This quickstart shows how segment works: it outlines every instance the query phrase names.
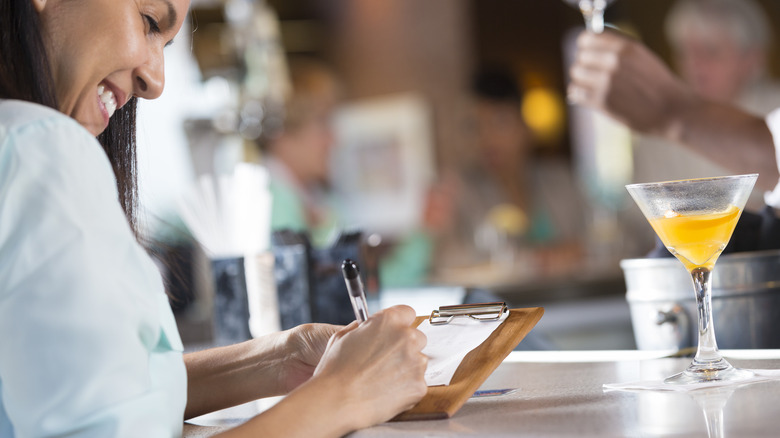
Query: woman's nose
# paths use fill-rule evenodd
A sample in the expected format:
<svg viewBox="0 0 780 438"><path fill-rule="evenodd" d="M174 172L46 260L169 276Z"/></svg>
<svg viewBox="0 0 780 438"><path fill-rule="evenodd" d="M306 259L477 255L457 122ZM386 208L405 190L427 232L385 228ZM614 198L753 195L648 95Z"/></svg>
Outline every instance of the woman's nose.
<svg viewBox="0 0 780 438"><path fill-rule="evenodd" d="M165 79L164 74L164 64L162 50L149 57L149 61L135 69L134 73L134 95L149 100L158 98L162 93L164 86Z"/></svg>

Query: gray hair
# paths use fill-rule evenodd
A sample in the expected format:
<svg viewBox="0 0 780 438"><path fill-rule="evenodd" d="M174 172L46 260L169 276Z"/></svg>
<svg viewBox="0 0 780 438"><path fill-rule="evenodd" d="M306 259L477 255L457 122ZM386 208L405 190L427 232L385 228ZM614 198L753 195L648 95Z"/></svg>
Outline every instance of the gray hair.
<svg viewBox="0 0 780 438"><path fill-rule="evenodd" d="M751 49L768 50L772 38L770 26L761 7L752 0L681 0L676 3L667 16L665 26L667 39L674 44L678 44L681 40L684 29L688 28L701 29L706 32L721 31L728 31L742 49Z"/></svg>

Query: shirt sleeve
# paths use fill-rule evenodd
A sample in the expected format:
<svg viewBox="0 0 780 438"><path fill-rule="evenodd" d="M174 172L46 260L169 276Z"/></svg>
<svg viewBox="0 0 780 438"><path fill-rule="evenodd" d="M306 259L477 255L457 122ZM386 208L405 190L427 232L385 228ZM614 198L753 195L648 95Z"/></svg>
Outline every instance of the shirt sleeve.
<svg viewBox="0 0 780 438"><path fill-rule="evenodd" d="M301 231L309 229L306 220L306 215L303 204L294 190L281 183L275 181L271 181L270 188L272 198L271 215L271 229L274 231L284 229L290 229L294 231Z"/></svg>
<svg viewBox="0 0 780 438"><path fill-rule="evenodd" d="M769 114L766 118L766 122L772 135L775 149L775 157L779 171L780 169L780 107ZM772 191L765 192L764 199L766 204L774 208L780 208L780 180Z"/></svg>
<svg viewBox="0 0 780 438"><path fill-rule="evenodd" d="M164 333L161 323L164 298L158 272L135 239L120 207L110 165L96 140L70 119L28 124L8 134L0 149L0 299L0 381L2 385L2 405L17 436L120 437L168 437L181 434L184 395L160 390L160 377L151 372L160 358L154 352L174 344L179 351L169 351L181 361L179 333ZM183 363L172 367L183 375Z"/></svg>

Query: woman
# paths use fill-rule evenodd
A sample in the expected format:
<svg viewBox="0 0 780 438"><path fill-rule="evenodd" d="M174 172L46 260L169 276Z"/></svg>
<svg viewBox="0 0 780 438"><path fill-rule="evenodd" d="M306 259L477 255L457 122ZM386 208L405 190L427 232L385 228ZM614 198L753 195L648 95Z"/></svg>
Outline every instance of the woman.
<svg viewBox="0 0 780 438"><path fill-rule="evenodd" d="M327 66L311 59L303 58L292 58L288 60L292 91L286 99L283 126L269 138L261 137L258 142L263 158L263 163L268 169L271 177L270 186L273 200L271 220L271 229L276 230L289 229L309 232L315 246L325 246L334 233L339 218L333 210L329 192L330 180L329 164L335 140L335 135L332 120L339 93L339 85L335 75Z"/></svg>
<svg viewBox="0 0 780 438"><path fill-rule="evenodd" d="M180 28L189 5L187 0L4 0L0 6L0 330L0 436L139 437L181 436L182 419L269 395L290 394L273 408L226 434L231 436L335 436L388 419L412 405L424 395L424 336L410 326L414 315L409 307L396 307L340 330L327 325L310 325L229 347L182 356L182 345L157 271L137 241L132 227L135 202L134 131L135 99L156 99L163 89L163 50Z"/></svg>

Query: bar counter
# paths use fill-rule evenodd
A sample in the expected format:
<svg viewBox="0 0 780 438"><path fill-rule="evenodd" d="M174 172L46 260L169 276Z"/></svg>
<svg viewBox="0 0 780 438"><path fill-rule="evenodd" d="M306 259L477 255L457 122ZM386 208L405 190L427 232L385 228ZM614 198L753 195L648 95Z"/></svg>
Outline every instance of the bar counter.
<svg viewBox="0 0 780 438"><path fill-rule="evenodd" d="M478 436L483 437L564 437L777 437L780 433L780 380L721 388L703 389L685 393L653 391L627 392L603 392L602 384L661 379L684 369L691 362L690 358L666 357L669 353L640 351L553 351L549 352L513 352L484 383L481 389L518 388L515 392L506 395L472 398L449 420L387 423L352 433L349 438ZM732 364L741 368L764 369L780 369L780 350L734 350L722 352ZM248 414L220 416L216 413L185 424L185 437L207 437L243 421Z"/></svg>

